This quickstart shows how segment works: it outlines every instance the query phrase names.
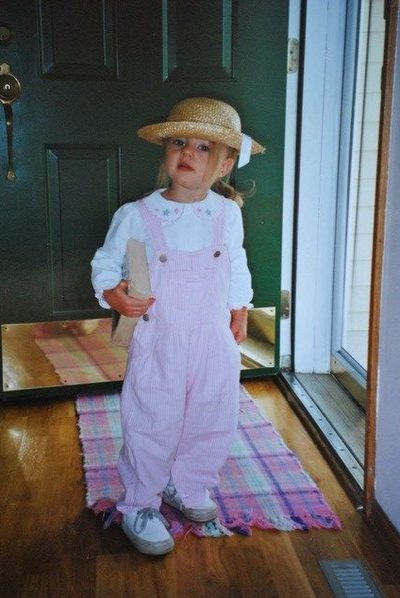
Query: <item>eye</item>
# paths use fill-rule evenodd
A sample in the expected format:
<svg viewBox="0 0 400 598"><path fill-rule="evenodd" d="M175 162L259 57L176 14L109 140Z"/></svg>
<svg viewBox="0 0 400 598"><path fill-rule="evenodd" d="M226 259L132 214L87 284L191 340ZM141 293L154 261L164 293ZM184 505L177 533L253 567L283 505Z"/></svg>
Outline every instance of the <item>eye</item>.
<svg viewBox="0 0 400 598"><path fill-rule="evenodd" d="M186 140L183 138L171 138L168 140L170 144L176 146L174 147L180 148L184 147L186 144Z"/></svg>
<svg viewBox="0 0 400 598"><path fill-rule="evenodd" d="M205 144L200 144L199 143L198 148L201 152L209 152L211 148L210 147L209 145Z"/></svg>

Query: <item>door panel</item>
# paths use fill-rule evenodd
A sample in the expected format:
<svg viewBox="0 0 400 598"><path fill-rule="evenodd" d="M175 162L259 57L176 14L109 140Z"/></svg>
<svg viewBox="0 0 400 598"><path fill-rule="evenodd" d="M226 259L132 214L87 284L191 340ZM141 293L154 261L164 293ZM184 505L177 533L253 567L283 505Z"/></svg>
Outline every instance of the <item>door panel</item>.
<svg viewBox="0 0 400 598"><path fill-rule="evenodd" d="M114 2L110 0L103 0L103 2L88 2L83 4L80 0L70 0L66 2L51 2L47 0L40 0L38 4L38 20L41 57L41 73L44 78L83 80L105 80L118 78L116 44L116 31L114 27Z"/></svg>
<svg viewBox="0 0 400 598"><path fill-rule="evenodd" d="M1 325L108 317L94 299L90 283L90 259L102 241L113 213L119 205L153 189L161 150L138 139L134 132L142 125L163 120L172 104L188 95L211 95L232 103L242 116L245 131L266 146L268 151L234 174L236 186L246 192L256 180L256 191L247 198L243 212L246 231L246 247L253 278L255 307L271 307L279 322L280 288L281 217L288 5L280 0L221 0L205 3L201 0L102 0L59 2L44 0L19 3L4 1L2 19L14 32L13 42L0 48L0 63L8 63L22 85L21 97L14 104L14 160L17 178L13 183L6 180L5 126L0 121L0 194L1 258L0 319ZM274 364L278 363L279 340L275 334ZM276 366L259 369L257 373L274 373Z"/></svg>
<svg viewBox="0 0 400 598"><path fill-rule="evenodd" d="M214 2L209 2L205 11L202 2L191 3L191 14L188 20L187 4L175 0L163 4L163 71L165 80L174 81L228 81L234 77L233 52L234 46L233 33L237 27L237 17L236 4L230 0L225 0ZM207 30L206 41L204 34Z"/></svg>
<svg viewBox="0 0 400 598"><path fill-rule="evenodd" d="M119 151L117 147L97 146L83 146L71 144L67 146L58 146L46 147L47 200L49 213L50 293L50 317L73 318L76 314L81 318L86 311L88 316L99 311L88 274L88 266L93 255L93 246L102 242L99 232L104 233L104 226L117 207L119 172Z"/></svg>

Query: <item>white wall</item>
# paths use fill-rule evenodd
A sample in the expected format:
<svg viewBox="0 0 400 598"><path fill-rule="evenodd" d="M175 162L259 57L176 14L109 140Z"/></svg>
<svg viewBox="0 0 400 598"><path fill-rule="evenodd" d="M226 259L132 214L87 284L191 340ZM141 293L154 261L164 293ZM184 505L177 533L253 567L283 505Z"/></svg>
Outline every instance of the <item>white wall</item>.
<svg viewBox="0 0 400 598"><path fill-rule="evenodd" d="M395 84L394 89L389 161L389 182L388 187L381 305L380 340L379 347L377 421L376 482L376 500L400 533L400 395L399 374L400 352L400 206L399 196L400 190L400 53L399 13L395 65Z"/></svg>

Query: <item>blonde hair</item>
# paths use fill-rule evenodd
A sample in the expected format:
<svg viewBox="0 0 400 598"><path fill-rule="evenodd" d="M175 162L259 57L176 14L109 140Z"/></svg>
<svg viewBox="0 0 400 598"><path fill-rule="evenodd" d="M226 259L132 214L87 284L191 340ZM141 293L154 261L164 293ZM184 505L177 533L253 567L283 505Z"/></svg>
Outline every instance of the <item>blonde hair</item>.
<svg viewBox="0 0 400 598"><path fill-rule="evenodd" d="M219 174L223 161L227 158L232 158L236 161L239 152L235 149L216 142L213 147L207 167L206 178L206 182L211 189L227 198L231 199L237 203L241 208L243 204L243 194L236 190L230 183L230 177L232 170L222 178ZM160 166L157 179L157 187L169 187L171 181L166 173L163 159Z"/></svg>
<svg viewBox="0 0 400 598"><path fill-rule="evenodd" d="M212 190L234 201L242 208L243 202L243 195L235 189L230 183L230 178L233 167L224 177L219 176L219 174L223 161L227 158L237 159L239 153L237 150L222 144L215 144L207 170L208 174L207 179Z"/></svg>

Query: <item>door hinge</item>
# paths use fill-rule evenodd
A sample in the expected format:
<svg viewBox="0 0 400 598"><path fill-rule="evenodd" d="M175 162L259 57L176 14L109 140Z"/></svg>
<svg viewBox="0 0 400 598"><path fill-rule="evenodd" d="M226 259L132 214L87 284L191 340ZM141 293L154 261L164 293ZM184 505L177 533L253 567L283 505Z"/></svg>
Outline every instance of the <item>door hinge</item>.
<svg viewBox="0 0 400 598"><path fill-rule="evenodd" d="M288 319L290 316L290 291L286 290L281 290L281 319Z"/></svg>
<svg viewBox="0 0 400 598"><path fill-rule="evenodd" d="M291 371L292 369L292 359L291 355L281 355L280 358L280 369L284 371Z"/></svg>
<svg viewBox="0 0 400 598"><path fill-rule="evenodd" d="M288 41L287 69L287 73L294 73L298 72L299 64L299 40L295 38L290 38Z"/></svg>

